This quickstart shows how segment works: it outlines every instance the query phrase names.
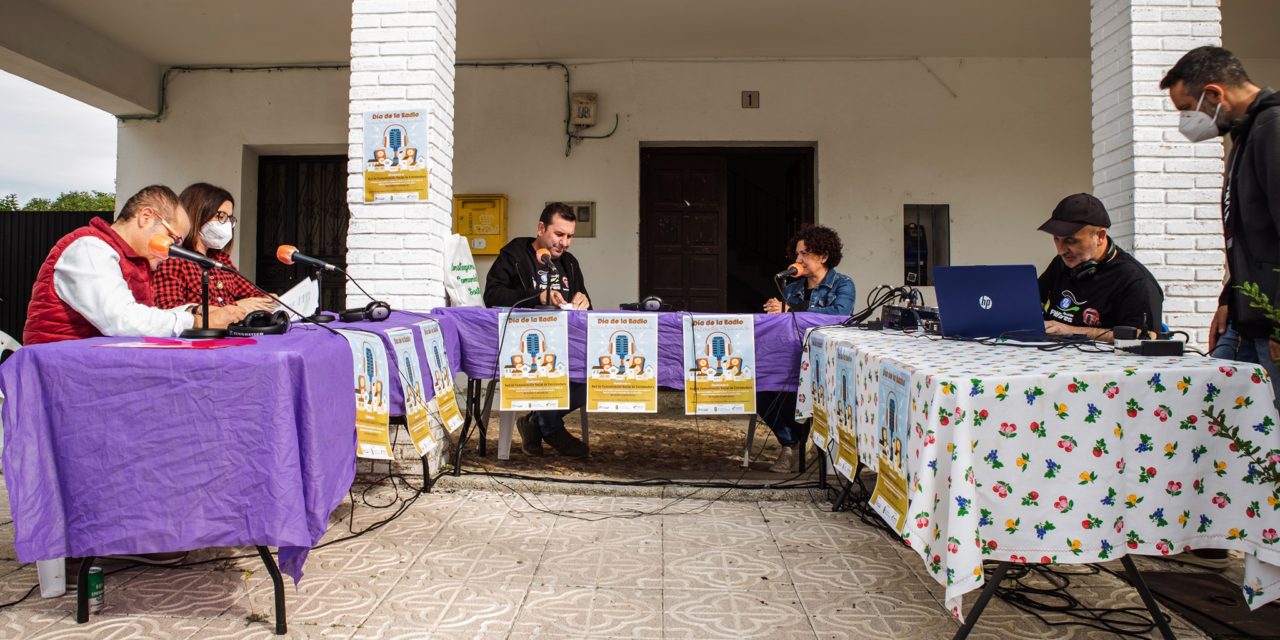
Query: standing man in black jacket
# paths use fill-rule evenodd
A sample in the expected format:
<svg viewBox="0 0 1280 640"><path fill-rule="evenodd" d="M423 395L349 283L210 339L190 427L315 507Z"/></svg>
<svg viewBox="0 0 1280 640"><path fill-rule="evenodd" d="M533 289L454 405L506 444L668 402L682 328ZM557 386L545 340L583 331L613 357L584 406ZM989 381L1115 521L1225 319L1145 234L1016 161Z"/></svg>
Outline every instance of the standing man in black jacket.
<svg viewBox="0 0 1280 640"><path fill-rule="evenodd" d="M1280 208L1280 95L1270 88L1260 88L1250 80L1238 58L1222 47L1204 46L1186 53L1160 82L1161 89L1168 89L1173 104L1181 113L1180 131L1194 143L1231 133L1232 145L1227 161L1221 198L1228 276L1209 330L1209 346L1213 356L1260 364L1268 371L1275 393L1280 397L1280 375L1274 362L1280 359L1280 344L1270 338L1275 327L1259 310L1250 307L1248 298L1237 288L1244 283L1256 283L1273 303L1280 303Z"/></svg>
<svg viewBox="0 0 1280 640"><path fill-rule="evenodd" d="M1280 302L1280 278L1275 269L1280 266L1280 94L1253 84L1237 57L1221 47L1203 46L1186 53L1163 78L1159 88L1167 89L1174 106L1181 112L1180 132L1194 143L1231 133L1232 145L1226 163L1221 202L1227 263L1227 278L1209 330L1209 347L1213 357L1256 363L1268 372L1275 393L1280 397L1280 375L1275 362L1280 359L1280 344L1271 338L1275 326L1257 309L1252 308L1238 286L1253 282L1275 303ZM1174 557L1179 561L1222 570L1231 563L1225 550L1199 549Z"/></svg>
<svg viewBox="0 0 1280 640"><path fill-rule="evenodd" d="M581 268L569 250L576 227L576 217L572 209L564 203L554 202L544 208L539 219L536 236L515 238L503 247L487 275L483 300L488 307L529 307L545 305L584 310L591 308ZM564 426L564 416L585 404L585 384L570 381L570 409L533 412L516 420L521 435L523 452L533 456L542 456L542 440L548 442L561 454L574 457L585 457L589 451L584 443L567 432ZM538 250L546 250L551 269L538 258Z"/></svg>

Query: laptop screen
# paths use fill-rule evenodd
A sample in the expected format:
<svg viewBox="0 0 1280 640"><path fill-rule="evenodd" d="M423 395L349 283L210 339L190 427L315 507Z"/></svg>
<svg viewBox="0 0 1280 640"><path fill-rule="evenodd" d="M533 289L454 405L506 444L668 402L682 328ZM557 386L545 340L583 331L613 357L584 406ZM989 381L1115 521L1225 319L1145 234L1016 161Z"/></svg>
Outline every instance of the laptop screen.
<svg viewBox="0 0 1280 640"><path fill-rule="evenodd" d="M947 337L979 338L992 337L1004 337L1022 339L1043 339L1044 325L1036 268L1032 265L975 265L935 267L933 273L943 335Z"/></svg>

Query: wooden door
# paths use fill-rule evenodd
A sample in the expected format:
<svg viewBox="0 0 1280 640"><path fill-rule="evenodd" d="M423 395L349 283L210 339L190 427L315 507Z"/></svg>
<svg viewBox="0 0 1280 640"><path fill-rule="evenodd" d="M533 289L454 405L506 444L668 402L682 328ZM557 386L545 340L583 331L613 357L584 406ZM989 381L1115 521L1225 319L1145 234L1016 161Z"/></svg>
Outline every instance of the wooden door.
<svg viewBox="0 0 1280 640"><path fill-rule="evenodd" d="M698 153L650 149L641 152L640 263L640 296L657 295L676 309L694 311L724 311L726 302L726 163L723 153Z"/></svg>
<svg viewBox="0 0 1280 640"><path fill-rule="evenodd" d="M259 286L270 292L283 292L311 273L309 268L281 264L276 257L276 248L282 244L294 245L302 253L346 269L346 239L350 216L346 201L347 160L346 156L264 156L259 158L257 277ZM346 309L346 281L342 275L329 272L324 277L321 292L321 305L327 310Z"/></svg>

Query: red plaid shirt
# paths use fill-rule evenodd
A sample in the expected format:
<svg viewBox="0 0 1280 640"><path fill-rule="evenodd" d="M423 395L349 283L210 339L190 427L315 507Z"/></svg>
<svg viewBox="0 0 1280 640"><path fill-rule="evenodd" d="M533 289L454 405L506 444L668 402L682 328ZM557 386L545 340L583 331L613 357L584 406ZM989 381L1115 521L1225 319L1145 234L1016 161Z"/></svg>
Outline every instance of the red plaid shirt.
<svg viewBox="0 0 1280 640"><path fill-rule="evenodd" d="M194 303L200 303L202 294L202 269L196 263L176 258L171 258L162 261L153 276L154 305L164 310ZM222 270L211 270L209 280L209 306L227 306L242 299L263 295L241 275ZM221 263L234 267L229 255L221 250L209 250L207 255Z"/></svg>

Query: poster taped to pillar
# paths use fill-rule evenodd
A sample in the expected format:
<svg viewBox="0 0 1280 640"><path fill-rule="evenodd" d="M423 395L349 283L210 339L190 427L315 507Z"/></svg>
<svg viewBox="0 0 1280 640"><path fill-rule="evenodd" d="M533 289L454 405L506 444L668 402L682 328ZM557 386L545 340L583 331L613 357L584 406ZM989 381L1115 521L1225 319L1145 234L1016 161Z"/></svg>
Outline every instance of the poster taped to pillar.
<svg viewBox="0 0 1280 640"><path fill-rule="evenodd" d="M428 200L428 170L427 166L428 128L425 107L392 111L365 112L363 129L364 177L364 199L365 203L424 202Z"/></svg>
<svg viewBox="0 0 1280 640"><path fill-rule="evenodd" d="M393 455L389 435L389 390L387 386L388 363L386 350L380 337L376 335L346 330L338 330L348 342L352 352L354 368L354 394L356 406L357 457L382 460L393 460Z"/></svg>
<svg viewBox="0 0 1280 640"><path fill-rule="evenodd" d="M569 409L569 390L567 314L553 311L513 311L499 313L498 337L501 342L499 355L501 410L540 410Z"/></svg>
<svg viewBox="0 0 1280 640"><path fill-rule="evenodd" d="M618 412L655 413L657 409L657 386L656 366L658 355L658 316L654 314L629 314L590 314L587 318L587 346L586 359L587 381L587 410L593 412Z"/></svg>
<svg viewBox="0 0 1280 640"><path fill-rule="evenodd" d="M429 409L434 405L447 432L454 435L465 423L458 407L453 374L439 324L434 319L417 323L422 339L433 387L434 397L428 404Z"/></svg>
<svg viewBox="0 0 1280 640"><path fill-rule="evenodd" d="M906 439L907 419L910 409L909 389L910 375L900 368L887 363L881 365L879 372L879 395L876 425L880 443L876 459L878 468L877 482L871 497L870 504L896 531L901 532L908 506L906 475Z"/></svg>
<svg viewBox="0 0 1280 640"><path fill-rule="evenodd" d="M828 444L834 442L829 426L831 413L828 407L828 402L831 396L832 383L829 378L834 366L834 353L826 347L826 339L821 333L811 329L804 348L807 352L806 369L801 372L800 394L810 394L812 417L810 437L815 446L824 451L829 451ZM798 397L798 406L807 399ZM800 421L803 416L796 416Z"/></svg>
<svg viewBox="0 0 1280 640"><path fill-rule="evenodd" d="M685 378L685 415L730 414L755 414L755 390L756 374L754 344L754 320L752 315L684 315L683 320L683 342Z"/></svg>
<svg viewBox="0 0 1280 640"><path fill-rule="evenodd" d="M406 427L419 456L425 455L436 447L436 442L430 431L428 419L428 403L425 398L422 375L417 353L416 342L412 330L405 328L387 329L386 334L392 341L405 404Z"/></svg>
<svg viewBox="0 0 1280 640"><path fill-rule="evenodd" d="M858 466L856 424L858 405L856 393L856 353L852 347L839 344L834 350L834 373L832 385L834 412L834 429L829 429L829 437L835 442L829 442L826 450L833 452L833 465L837 472L849 479L853 479Z"/></svg>

